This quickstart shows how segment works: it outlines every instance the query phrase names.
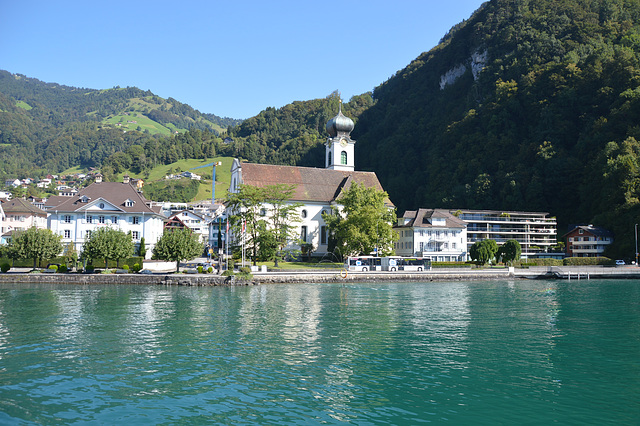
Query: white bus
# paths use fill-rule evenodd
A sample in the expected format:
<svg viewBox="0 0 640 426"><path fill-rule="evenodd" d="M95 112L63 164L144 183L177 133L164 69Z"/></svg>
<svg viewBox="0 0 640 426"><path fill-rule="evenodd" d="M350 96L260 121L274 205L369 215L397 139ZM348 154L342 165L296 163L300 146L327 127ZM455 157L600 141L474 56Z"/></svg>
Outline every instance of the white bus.
<svg viewBox="0 0 640 426"><path fill-rule="evenodd" d="M419 272L429 270L431 269L431 260L427 258L417 257L386 256L382 258L382 270L387 271L415 271Z"/></svg>
<svg viewBox="0 0 640 426"><path fill-rule="evenodd" d="M372 256L355 256L351 257L348 257L345 262L345 266L344 266L347 271L381 271L382 267L381 258Z"/></svg>

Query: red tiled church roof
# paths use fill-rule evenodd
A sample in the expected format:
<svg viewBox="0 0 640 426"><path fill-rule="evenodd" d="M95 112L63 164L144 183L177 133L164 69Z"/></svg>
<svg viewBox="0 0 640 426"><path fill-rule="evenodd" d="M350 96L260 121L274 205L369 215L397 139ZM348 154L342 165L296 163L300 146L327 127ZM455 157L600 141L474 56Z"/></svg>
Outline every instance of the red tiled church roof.
<svg viewBox="0 0 640 426"><path fill-rule="evenodd" d="M375 173L360 171L346 171L305 167L258 164L248 163L241 163L242 184L258 187L263 187L276 184L291 184L296 186L292 199L293 201L330 203L338 198L343 189L347 189L355 182L368 187L372 187L382 191L383 189ZM388 205L392 203L387 200Z"/></svg>

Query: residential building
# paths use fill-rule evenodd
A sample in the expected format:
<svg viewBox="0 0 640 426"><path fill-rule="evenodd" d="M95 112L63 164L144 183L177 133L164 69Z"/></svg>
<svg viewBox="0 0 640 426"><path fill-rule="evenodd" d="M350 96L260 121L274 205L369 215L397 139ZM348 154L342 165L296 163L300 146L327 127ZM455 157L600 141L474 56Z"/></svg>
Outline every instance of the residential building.
<svg viewBox="0 0 640 426"><path fill-rule="evenodd" d="M522 251L522 259L541 257L557 244L557 222L555 217L549 217L549 213L541 212L529 212L486 210L465 210L449 210L450 213L463 221L467 224L467 254L471 245L478 241L489 239L495 240L499 246L509 240L514 239L520 243Z"/></svg>
<svg viewBox="0 0 640 426"><path fill-rule="evenodd" d="M189 210L183 210L168 218L164 226L167 229L180 229L187 228L199 236L200 241L204 243L208 243L209 227L206 219L199 215Z"/></svg>
<svg viewBox="0 0 640 426"><path fill-rule="evenodd" d="M290 202L303 205L298 209L300 220L296 224L301 241L312 246L312 250L315 255L325 255L328 251L328 228L322 217L322 212L331 213L331 207L335 205L342 192L356 183L379 190L383 189L375 173L371 172L355 171L354 154L355 141L350 138L350 133L354 127L353 121L343 115L340 108L338 115L329 121L326 126L329 136L325 144L325 169L317 168L244 163L235 158L231 170L231 179L229 192L236 193L241 185L260 187L278 184L294 185L295 189ZM265 205L265 215L270 209L270 205ZM393 207L392 203L388 200L388 206ZM292 244L291 248L301 248Z"/></svg>
<svg viewBox="0 0 640 426"><path fill-rule="evenodd" d="M117 182L103 182L99 178L96 182L80 190L75 196L69 197L60 196L50 197L45 206L48 216L47 220L49 229L63 237L62 244L74 243L75 249L80 252L85 241L89 239L92 232L102 227L111 227L121 230L126 233L131 232L135 244L139 248L140 241L144 236L147 259L151 256L153 248L162 234L165 217L159 214L159 208L151 208L151 203L127 180L121 183Z"/></svg>
<svg viewBox="0 0 640 426"><path fill-rule="evenodd" d="M438 209L420 209L416 211L406 211L402 217L398 219L398 225L393 228L399 237L394 247L397 255L404 256L413 256L429 258L433 261L443 262L452 261L465 261L467 257L467 227L465 222L454 216L448 210Z"/></svg>
<svg viewBox="0 0 640 426"><path fill-rule="evenodd" d="M41 198L33 196L31 196L27 198L27 202L28 201L35 206L41 209L43 209L47 199L45 198Z"/></svg>
<svg viewBox="0 0 640 426"><path fill-rule="evenodd" d="M2 204L2 206L6 218L4 224L5 232L9 232L22 229L22 230L34 227L41 229L47 228L47 213L40 208L35 206L26 200L21 198L14 198Z"/></svg>
<svg viewBox="0 0 640 426"><path fill-rule="evenodd" d="M213 249L215 253L220 253L224 250L226 243L227 234L226 229L226 222L227 218L226 211L224 211L212 219L208 222L209 234L208 244L209 248Z"/></svg>
<svg viewBox="0 0 640 426"><path fill-rule="evenodd" d="M50 185L52 184L52 180L49 178L43 178L37 183L37 187L40 188L46 188Z"/></svg>
<svg viewBox="0 0 640 426"><path fill-rule="evenodd" d="M566 253L568 257L596 257L603 256L605 251L613 242L613 234L608 230L590 225L584 226L575 226L566 234L562 237L566 242Z"/></svg>

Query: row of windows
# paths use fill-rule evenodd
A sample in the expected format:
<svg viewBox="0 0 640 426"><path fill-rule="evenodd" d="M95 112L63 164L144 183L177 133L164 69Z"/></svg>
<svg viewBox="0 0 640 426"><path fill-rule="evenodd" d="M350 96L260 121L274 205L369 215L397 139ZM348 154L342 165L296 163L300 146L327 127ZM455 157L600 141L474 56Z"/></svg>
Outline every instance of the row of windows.
<svg viewBox="0 0 640 426"><path fill-rule="evenodd" d="M605 238L599 237L590 237L586 236L588 237L570 237L569 240L570 242L577 241L575 242L584 241L609 241L610 239L606 237Z"/></svg>
<svg viewBox="0 0 640 426"><path fill-rule="evenodd" d="M66 239L70 239L71 237L71 230L65 230L60 234ZM139 234L140 236L139 231L132 231L132 236L133 240L138 240L140 239ZM89 230L85 231L85 239L87 239L91 238L91 232L92 231Z"/></svg>
<svg viewBox="0 0 640 426"><path fill-rule="evenodd" d="M114 224L118 223L118 216L112 216L108 219L107 217L102 215L98 216L86 215L86 223L95 223L106 224L108 220ZM71 223L74 218L70 215L65 215L61 218L63 223ZM140 217L136 216L129 217L129 222L133 224L140 224Z"/></svg>
<svg viewBox="0 0 640 426"><path fill-rule="evenodd" d="M457 243L453 242L450 243L446 242L442 243L442 245L430 242L426 244L423 242L419 242L419 251L436 251L445 250L450 248L453 250L457 249ZM395 244L395 249L412 249L412 242L400 242Z"/></svg>
<svg viewBox="0 0 640 426"><path fill-rule="evenodd" d="M426 236L429 237L435 236L436 238L445 237L454 237L460 234L462 231L457 231L451 230L453 231L443 230L445 231L437 230L421 230L414 233L422 237ZM413 230L400 230L400 237L410 237L414 234Z"/></svg>

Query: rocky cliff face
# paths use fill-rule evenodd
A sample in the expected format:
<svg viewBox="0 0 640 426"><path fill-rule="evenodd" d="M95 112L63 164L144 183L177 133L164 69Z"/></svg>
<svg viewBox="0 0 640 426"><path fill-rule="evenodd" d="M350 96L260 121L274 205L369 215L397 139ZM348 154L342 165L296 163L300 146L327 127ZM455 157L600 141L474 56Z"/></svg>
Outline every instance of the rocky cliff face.
<svg viewBox="0 0 640 426"><path fill-rule="evenodd" d="M477 80L480 73L486 66L488 58L488 51L486 50L480 50L474 51L470 57L463 63L451 69L440 77L440 90L443 90L447 86L455 83L467 70L471 71L475 82Z"/></svg>

